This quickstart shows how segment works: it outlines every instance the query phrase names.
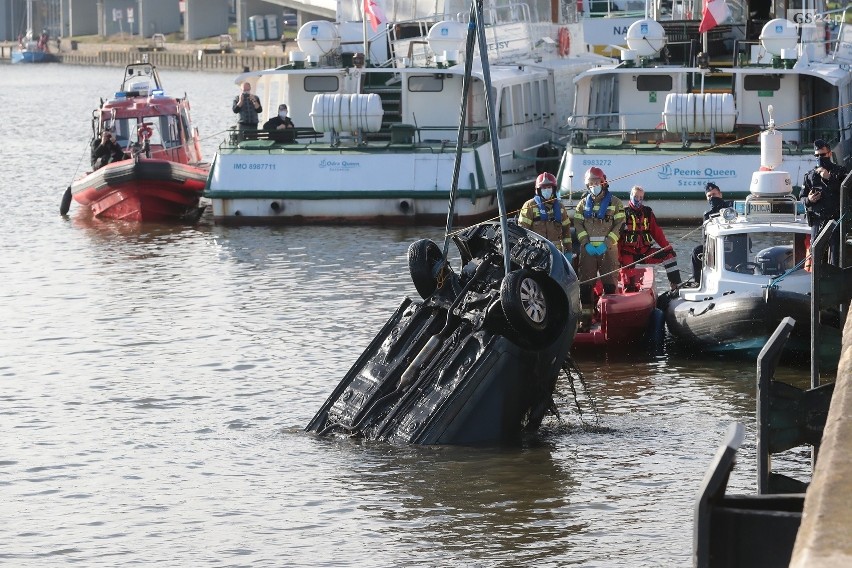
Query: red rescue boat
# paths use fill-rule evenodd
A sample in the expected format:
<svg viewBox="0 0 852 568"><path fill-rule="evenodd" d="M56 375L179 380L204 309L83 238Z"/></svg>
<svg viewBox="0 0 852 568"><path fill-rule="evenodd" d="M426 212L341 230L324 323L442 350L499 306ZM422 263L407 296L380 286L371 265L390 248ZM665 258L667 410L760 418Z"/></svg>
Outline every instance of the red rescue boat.
<svg viewBox="0 0 852 568"><path fill-rule="evenodd" d="M203 210L200 203L209 171L209 163L202 162L198 132L190 123L190 106L185 94L183 98L166 95L155 67L148 63L135 63L126 66L120 91L93 112L92 171L72 183L63 198L61 213L66 214L72 198L81 205L89 206L96 217L140 222L147 221L197 220ZM105 158L96 156L96 150L104 138L111 138L119 145Z"/></svg>
<svg viewBox="0 0 852 568"><path fill-rule="evenodd" d="M661 319L652 317L656 308L657 294L654 285L654 268L650 266L637 266L630 268L622 268L615 294L604 294L599 280L593 291L593 303L594 307L590 320L582 321L574 340L575 350L590 346L603 347L641 345L649 333L653 333L656 319Z"/></svg>

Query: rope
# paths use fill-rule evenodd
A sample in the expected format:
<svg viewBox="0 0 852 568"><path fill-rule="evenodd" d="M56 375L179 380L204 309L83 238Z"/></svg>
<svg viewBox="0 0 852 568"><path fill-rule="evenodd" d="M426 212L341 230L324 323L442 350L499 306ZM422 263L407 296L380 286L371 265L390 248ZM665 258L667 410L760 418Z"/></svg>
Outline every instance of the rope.
<svg viewBox="0 0 852 568"><path fill-rule="evenodd" d="M578 380L582 386L590 408L594 416L594 427L598 427L600 423L600 419L595 400L590 391L587 383L583 374L569 354L563 363L562 369L568 380L569 387L573 395L580 420L584 425L588 425L585 420L582 409L574 382L574 374L576 374Z"/></svg>

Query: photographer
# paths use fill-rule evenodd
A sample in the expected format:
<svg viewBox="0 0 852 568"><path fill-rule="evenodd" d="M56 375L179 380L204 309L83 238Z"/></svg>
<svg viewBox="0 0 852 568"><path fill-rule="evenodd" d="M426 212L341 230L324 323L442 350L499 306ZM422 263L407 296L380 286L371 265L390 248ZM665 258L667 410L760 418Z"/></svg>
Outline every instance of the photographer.
<svg viewBox="0 0 852 568"><path fill-rule="evenodd" d="M93 170L99 169L107 164L123 160L124 158L124 149L114 139L109 130L104 130L101 134L100 139L93 145L91 157Z"/></svg>
<svg viewBox="0 0 852 568"><path fill-rule="evenodd" d="M256 134L259 119L258 115L263 111L259 98L251 93L251 85L248 81L242 84L242 91L240 95L235 98L232 107L233 112L239 115L238 120L239 140L245 139L247 133Z"/></svg>
<svg viewBox="0 0 852 568"><path fill-rule="evenodd" d="M828 221L840 219L840 186L848 172L844 167L834 163L831 158L831 150L827 142L818 138L814 143L814 155L818 161L818 165L805 174L800 200L805 206L808 223L811 227L811 242L813 243ZM836 229L830 240L830 262L835 265L839 265L840 232Z"/></svg>

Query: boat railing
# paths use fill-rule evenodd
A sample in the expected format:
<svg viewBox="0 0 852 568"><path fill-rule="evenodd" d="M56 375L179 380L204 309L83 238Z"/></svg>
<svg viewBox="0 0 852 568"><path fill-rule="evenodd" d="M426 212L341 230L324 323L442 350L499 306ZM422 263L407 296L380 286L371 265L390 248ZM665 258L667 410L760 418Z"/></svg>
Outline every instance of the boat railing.
<svg viewBox="0 0 852 568"><path fill-rule="evenodd" d="M389 128L365 135L354 133L332 132L319 132L310 127L296 127L290 134L280 131L269 131L261 129L244 129L241 133L236 126L230 128L223 146L236 146L243 142L270 142L282 144L333 144L341 149L349 147L356 149L390 147L415 146L440 152L454 150L456 144L457 126L452 125L440 126L418 126L406 124L394 124ZM464 138L463 147L474 147L488 142L488 132L486 127L466 127L463 134ZM253 145L258 149L267 149L269 144Z"/></svg>
<svg viewBox="0 0 852 568"><path fill-rule="evenodd" d="M601 113L592 115L575 115L571 117L567 131L567 137L574 148L624 148L635 147L639 149L648 148L648 145L677 144L684 147L708 144L722 150L736 150L760 146L759 134L765 128L760 124L737 123L732 132L671 132L666 129L663 122L658 122L654 127L644 126L650 124L649 117L659 121L662 117L657 113ZM788 128L775 128L780 132L790 134L786 138L790 140L810 140L820 138L831 140L837 139L838 133L836 129L824 128L819 125L802 123ZM809 149L799 144L784 140L783 151L789 155L797 155L805 153ZM645 125L633 125L640 121Z"/></svg>
<svg viewBox="0 0 852 568"><path fill-rule="evenodd" d="M747 221L756 222L796 222L804 219L804 207L793 195L765 196L750 194L742 201L734 201L734 210Z"/></svg>

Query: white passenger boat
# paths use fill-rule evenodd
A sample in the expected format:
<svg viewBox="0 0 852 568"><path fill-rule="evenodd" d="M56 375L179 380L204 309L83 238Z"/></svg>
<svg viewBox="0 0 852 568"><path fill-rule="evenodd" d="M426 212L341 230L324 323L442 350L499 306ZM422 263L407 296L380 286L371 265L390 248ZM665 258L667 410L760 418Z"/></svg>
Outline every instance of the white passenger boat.
<svg viewBox="0 0 852 568"><path fill-rule="evenodd" d="M829 41L826 24L844 19L847 15L819 13L821 2L775 2L777 13L767 13L768 21L751 15L745 0L727 0L732 18L700 35L701 4L686 0L662 15L657 2L649 12L653 17L632 23L626 36L627 49L619 50L621 62L586 70L575 79L575 106L558 179L563 199L576 192L571 183L593 165L605 169L614 192L626 192L635 184L645 187L658 219L700 219L704 203L704 184L713 181L725 192L725 198L746 197L745 187L760 153L759 132L766 127L766 108L771 103L775 107L777 128L784 135L783 162L780 168L788 172L797 187L813 164L812 144L815 139L828 140L838 160L849 167L852 147L852 106L852 27L841 23L835 39Z"/></svg>
<svg viewBox="0 0 852 568"><path fill-rule="evenodd" d="M461 225L495 216L497 210L495 161L489 143L482 69L477 57L472 60L472 91L465 124L460 130L458 109L465 73L464 53L469 2L434 2L425 7L410 0L387 2L383 8L392 21L373 30L361 21L360 2L339 4L337 22L315 21L302 25L297 36L299 51L291 53L289 66L241 74L235 83L250 82L268 114L274 115L280 102L286 103L297 128L292 136L272 141L263 131L254 139L238 140L235 135L220 145L204 195L211 198L214 221L236 223L360 223L397 224L445 222L459 131L463 140L454 221ZM552 145L570 115L573 102L571 80L581 71L612 60L587 51L573 2L562 4L548 0L525 3L485 1L491 84L495 92L502 183L510 210L529 197L536 173L557 170L562 148Z"/></svg>

